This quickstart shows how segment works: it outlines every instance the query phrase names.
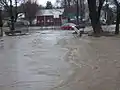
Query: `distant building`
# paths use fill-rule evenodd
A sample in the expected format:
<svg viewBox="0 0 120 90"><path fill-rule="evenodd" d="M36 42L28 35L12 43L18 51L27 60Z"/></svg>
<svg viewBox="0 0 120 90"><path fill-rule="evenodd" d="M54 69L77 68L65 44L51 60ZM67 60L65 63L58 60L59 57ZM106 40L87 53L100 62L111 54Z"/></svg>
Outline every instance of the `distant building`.
<svg viewBox="0 0 120 90"><path fill-rule="evenodd" d="M44 10L39 10L36 15L37 23L37 25L42 26L54 26L55 24L55 26L63 24L62 23L62 17L64 10L65 9L42 9Z"/></svg>

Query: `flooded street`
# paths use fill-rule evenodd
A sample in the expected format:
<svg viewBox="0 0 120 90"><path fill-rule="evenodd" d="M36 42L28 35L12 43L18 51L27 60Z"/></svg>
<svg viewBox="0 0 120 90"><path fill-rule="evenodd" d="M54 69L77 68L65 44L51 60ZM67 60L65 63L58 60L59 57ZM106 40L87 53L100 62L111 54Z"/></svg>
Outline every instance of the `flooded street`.
<svg viewBox="0 0 120 90"><path fill-rule="evenodd" d="M61 82L61 81L66 79L72 72L71 66L65 60L66 55L69 49L64 47L67 38L71 38L72 33L71 31L70 34L71 34L69 37L68 34L70 32L61 31L63 32L58 31L54 31L48 30L50 31L41 31L35 32L29 35L23 36L5 37L1 40L0 45L0 90L49 90L54 87Z"/></svg>
<svg viewBox="0 0 120 90"><path fill-rule="evenodd" d="M72 34L73 31L49 30L41 31L37 31L37 30L28 35L8 37L8 36L3 37L0 42L0 90L119 90L120 88L120 54L120 38L114 37L103 37L97 38L84 36L80 38L75 35Z"/></svg>

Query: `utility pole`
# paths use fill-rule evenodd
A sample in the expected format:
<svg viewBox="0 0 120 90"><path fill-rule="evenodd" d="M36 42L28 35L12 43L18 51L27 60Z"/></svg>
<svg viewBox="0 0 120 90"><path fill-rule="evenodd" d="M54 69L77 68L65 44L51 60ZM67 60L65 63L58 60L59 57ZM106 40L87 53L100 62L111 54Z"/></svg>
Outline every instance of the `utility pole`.
<svg viewBox="0 0 120 90"><path fill-rule="evenodd" d="M77 21L77 25L79 25L79 0L77 0L76 5L77 3L76 7L77 5L76 15Z"/></svg>

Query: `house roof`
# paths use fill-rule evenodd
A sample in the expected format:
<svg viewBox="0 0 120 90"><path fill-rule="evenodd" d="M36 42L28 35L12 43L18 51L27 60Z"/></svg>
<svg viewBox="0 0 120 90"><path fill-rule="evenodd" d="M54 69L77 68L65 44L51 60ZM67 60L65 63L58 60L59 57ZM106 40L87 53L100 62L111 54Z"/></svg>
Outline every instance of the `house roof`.
<svg viewBox="0 0 120 90"><path fill-rule="evenodd" d="M62 15L64 11L64 9L41 9L43 10L39 10L36 15L37 16L51 16L58 15Z"/></svg>

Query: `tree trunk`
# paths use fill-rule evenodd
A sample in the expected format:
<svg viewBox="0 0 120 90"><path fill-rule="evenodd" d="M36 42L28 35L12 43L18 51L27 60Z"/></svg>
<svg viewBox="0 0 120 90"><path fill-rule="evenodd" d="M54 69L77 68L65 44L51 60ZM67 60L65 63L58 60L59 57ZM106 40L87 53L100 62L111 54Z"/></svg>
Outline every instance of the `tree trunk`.
<svg viewBox="0 0 120 90"><path fill-rule="evenodd" d="M0 37L4 36L3 35L3 30L1 26L0 28Z"/></svg>
<svg viewBox="0 0 120 90"><path fill-rule="evenodd" d="M0 36L3 36L3 31L2 26L3 28L2 16L2 10L0 10Z"/></svg>
<svg viewBox="0 0 120 90"><path fill-rule="evenodd" d="M81 18L80 18L82 22L85 17L85 9L84 0L80 0L79 2L80 10L80 14Z"/></svg>
<svg viewBox="0 0 120 90"><path fill-rule="evenodd" d="M77 12L76 16L77 20L77 25L79 25L79 5L78 0L77 0L76 4L77 8L76 12Z"/></svg>
<svg viewBox="0 0 120 90"><path fill-rule="evenodd" d="M15 29L14 24L14 20L13 9L12 0L10 0L10 13L11 21L10 28L12 35L13 33L13 32Z"/></svg>
<svg viewBox="0 0 120 90"><path fill-rule="evenodd" d="M11 16L11 31L14 31L15 30L14 23L14 16Z"/></svg>
<svg viewBox="0 0 120 90"><path fill-rule="evenodd" d="M92 17L91 22L92 27L94 32L94 34L100 34L102 32L102 28L100 22L97 22L96 24L96 19L93 18L95 17Z"/></svg>
<svg viewBox="0 0 120 90"><path fill-rule="evenodd" d="M17 8L18 10L17 0L15 0L15 22L16 22L18 17L18 13Z"/></svg>
<svg viewBox="0 0 120 90"><path fill-rule="evenodd" d="M117 13L116 22L116 26L115 33L116 35L119 34L119 29L120 17L120 9L118 5L117 8Z"/></svg>
<svg viewBox="0 0 120 90"><path fill-rule="evenodd" d="M15 29L14 22L15 24L14 19L14 17L12 13L11 15L11 21L10 28L12 35L13 33L13 32Z"/></svg>
<svg viewBox="0 0 120 90"><path fill-rule="evenodd" d="M99 0L99 5L98 10L96 4L96 0L88 0L89 14L91 21L91 23L93 28L94 34L100 34L102 32L102 28L100 22L100 15L103 3L104 3L104 0L100 1L102 0Z"/></svg>
<svg viewBox="0 0 120 90"><path fill-rule="evenodd" d="M100 28L101 26L98 19L98 14L96 10L97 6L96 8L96 4L95 0L90 1L92 0L88 0L89 14L91 20L91 24L93 28L94 34L99 34L101 29Z"/></svg>
<svg viewBox="0 0 120 90"><path fill-rule="evenodd" d="M29 19L30 26L32 26L32 20L30 16Z"/></svg>

